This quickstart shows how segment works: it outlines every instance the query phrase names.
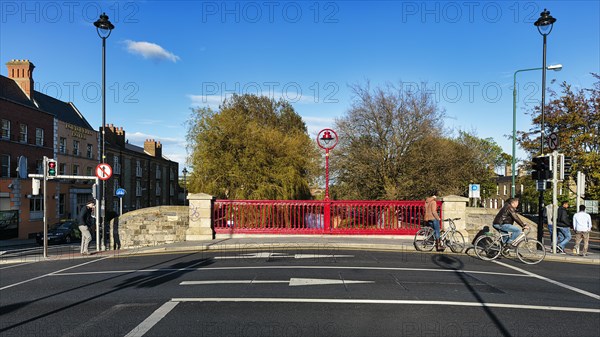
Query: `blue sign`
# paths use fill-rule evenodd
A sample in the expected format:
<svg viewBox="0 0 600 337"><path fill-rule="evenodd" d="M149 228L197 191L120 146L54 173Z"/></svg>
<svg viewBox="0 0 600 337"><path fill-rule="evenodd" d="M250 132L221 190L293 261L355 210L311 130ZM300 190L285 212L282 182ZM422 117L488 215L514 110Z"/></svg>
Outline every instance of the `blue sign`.
<svg viewBox="0 0 600 337"><path fill-rule="evenodd" d="M124 196L126 194L126 190L122 188L118 188L115 192L115 195L120 198Z"/></svg>

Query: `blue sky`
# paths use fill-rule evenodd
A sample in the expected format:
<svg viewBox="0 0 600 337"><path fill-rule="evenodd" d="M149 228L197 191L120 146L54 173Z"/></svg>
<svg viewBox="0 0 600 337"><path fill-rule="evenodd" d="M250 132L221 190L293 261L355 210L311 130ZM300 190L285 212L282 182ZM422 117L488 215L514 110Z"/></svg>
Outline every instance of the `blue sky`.
<svg viewBox="0 0 600 337"><path fill-rule="evenodd" d="M504 136L512 133L512 96L513 74L517 69L542 67L542 38L533 23L545 7L557 20L547 43L547 65L562 63L563 71L547 73L549 88L558 88L557 84L565 80L576 87L592 87L592 72L600 73L600 1L481 1L321 1L227 1L25 1L4 1L0 2L0 74L7 76L5 63L13 59L28 59L35 64L34 78L37 90L65 101L73 101L93 126L101 125L101 41L92 24L104 11L116 27L107 41L107 123L124 127L129 142L140 146L147 137L162 141L164 154L184 167L186 157L185 124L194 106L216 106L232 93L261 93L272 97L289 99L307 124L312 137L321 129L334 126L334 119L343 116L351 105L352 97L349 85L370 82L372 86L394 85L430 91L448 116L445 121L447 129L474 131L481 138L492 137L507 153L511 153L511 141ZM541 101L541 71L530 71L518 74L518 101L517 130L530 129L530 117L524 114Z"/></svg>

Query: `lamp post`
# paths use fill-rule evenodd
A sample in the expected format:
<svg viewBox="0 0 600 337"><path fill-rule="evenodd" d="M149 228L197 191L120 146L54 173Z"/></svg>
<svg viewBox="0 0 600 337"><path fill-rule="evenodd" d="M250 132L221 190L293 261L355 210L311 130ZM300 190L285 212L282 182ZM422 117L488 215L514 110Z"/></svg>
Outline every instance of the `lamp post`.
<svg viewBox="0 0 600 337"><path fill-rule="evenodd" d="M326 180L326 185L324 201L324 227L325 231L330 231L330 210L331 204L329 201L329 151L337 145L338 141L338 135L334 130L330 129L323 129L318 133L317 138L317 145L326 151L325 158L326 156L326 170L325 174Z"/></svg>
<svg viewBox="0 0 600 337"><path fill-rule="evenodd" d="M106 60L105 55L106 57L106 40L110 35L115 26L109 21L108 16L104 13L102 13L99 18L94 24L96 28L98 35L102 40L102 115L101 138L101 154L100 163L106 163L105 148L106 102L106 90L105 78L106 73L105 68ZM101 184L102 185L101 192L101 199L100 214L102 226L101 233L102 231L102 241L105 245L105 210L106 188L106 183L102 179Z"/></svg>
<svg viewBox="0 0 600 337"><path fill-rule="evenodd" d="M544 11L540 13L540 16L534 24L537 28L539 33L543 36L543 49L542 72L542 100L541 105L540 144L540 155L544 155L544 132L545 124L544 115L545 103L546 69L546 39L552 30L553 25L556 21L556 18L552 17L547 9L544 9ZM539 201L537 239L538 241L542 242L543 238L543 219L544 197L544 190L540 188Z"/></svg>
<svg viewBox="0 0 600 337"><path fill-rule="evenodd" d="M184 206L186 205L187 195L187 185L186 178L188 171L185 167L184 167L182 171L184 178L184 183L183 181L184 189Z"/></svg>
<svg viewBox="0 0 600 337"><path fill-rule="evenodd" d="M511 195L514 199L516 192L515 178L516 166L516 112L517 90L517 83L516 81L517 73L521 72L539 70L544 68L539 67L537 68L520 69L514 72L513 95L513 119L512 142L512 161L511 172L512 176ZM561 63L556 65L552 65L547 67L548 70L561 71L562 67Z"/></svg>

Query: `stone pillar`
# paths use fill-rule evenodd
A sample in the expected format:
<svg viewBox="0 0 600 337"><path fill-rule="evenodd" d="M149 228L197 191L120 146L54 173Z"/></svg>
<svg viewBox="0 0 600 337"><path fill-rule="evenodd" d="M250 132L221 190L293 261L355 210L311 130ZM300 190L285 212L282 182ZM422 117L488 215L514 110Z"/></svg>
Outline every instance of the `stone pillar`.
<svg viewBox="0 0 600 337"><path fill-rule="evenodd" d="M213 216L213 208L215 197L202 193L196 194L188 194L187 198L189 201L189 227L186 232L186 241L212 240L215 238L212 214Z"/></svg>
<svg viewBox="0 0 600 337"><path fill-rule="evenodd" d="M444 219L451 218L459 218L461 219L454 222L458 230L464 235L466 240L468 240L468 234L466 230L466 224L467 216L466 211L469 200L468 198L454 195L450 195L440 198L443 202L442 207L442 214Z"/></svg>

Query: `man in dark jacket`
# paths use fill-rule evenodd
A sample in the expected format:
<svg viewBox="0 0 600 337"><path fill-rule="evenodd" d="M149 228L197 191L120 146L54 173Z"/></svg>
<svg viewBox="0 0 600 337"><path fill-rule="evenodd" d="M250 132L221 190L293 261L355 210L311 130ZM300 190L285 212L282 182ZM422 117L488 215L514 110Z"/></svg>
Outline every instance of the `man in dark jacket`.
<svg viewBox="0 0 600 337"><path fill-rule="evenodd" d="M557 223L557 249L558 253L562 254L566 254L565 249L566 244L571 240L571 236L570 229L571 225L567 210L569 206L568 201L564 201L561 206L558 210Z"/></svg>
<svg viewBox="0 0 600 337"><path fill-rule="evenodd" d="M519 203L519 198L509 198L493 220L493 227L501 231L507 232L510 234L508 239L506 243L511 244L522 232L521 228L513 224L516 222L524 229L528 228L517 215L516 209Z"/></svg>
<svg viewBox="0 0 600 337"><path fill-rule="evenodd" d="M78 216L78 227L81 233L81 244L80 253L83 255L90 255L88 250L88 246L92 238L91 234L89 229L93 226L94 221L92 215L94 211L95 207L95 200L90 200L81 209Z"/></svg>

